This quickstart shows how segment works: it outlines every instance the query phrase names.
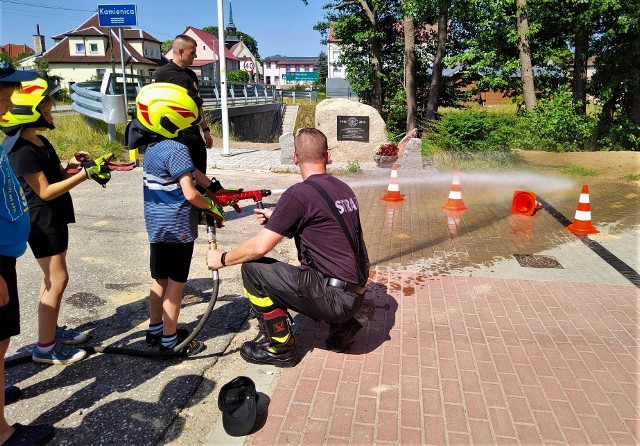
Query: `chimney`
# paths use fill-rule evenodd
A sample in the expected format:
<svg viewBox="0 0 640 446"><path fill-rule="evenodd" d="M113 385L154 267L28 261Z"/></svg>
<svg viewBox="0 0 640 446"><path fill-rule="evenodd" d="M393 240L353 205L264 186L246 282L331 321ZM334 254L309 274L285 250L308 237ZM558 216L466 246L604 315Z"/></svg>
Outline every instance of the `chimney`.
<svg viewBox="0 0 640 446"><path fill-rule="evenodd" d="M42 54L42 53L46 52L45 42L45 38L44 36L40 34L39 25L38 23L37 25L37 34L33 35L34 49L36 55Z"/></svg>

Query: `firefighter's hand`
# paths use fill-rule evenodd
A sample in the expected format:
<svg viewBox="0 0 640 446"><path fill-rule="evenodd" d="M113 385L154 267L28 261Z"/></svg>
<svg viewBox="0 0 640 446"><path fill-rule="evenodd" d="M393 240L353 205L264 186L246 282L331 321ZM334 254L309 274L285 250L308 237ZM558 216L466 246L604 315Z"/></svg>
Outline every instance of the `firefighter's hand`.
<svg viewBox="0 0 640 446"><path fill-rule="evenodd" d="M206 132L204 132L204 139L206 148L209 149L213 147L213 139L208 131Z"/></svg>
<svg viewBox="0 0 640 446"><path fill-rule="evenodd" d="M206 256L207 269L211 270L217 270L223 267L221 260L222 255L225 251L219 248L214 250L208 250Z"/></svg>
<svg viewBox="0 0 640 446"><path fill-rule="evenodd" d="M273 212L273 209L255 208L254 211L257 217L258 221L260 225L265 225L268 220L271 216Z"/></svg>

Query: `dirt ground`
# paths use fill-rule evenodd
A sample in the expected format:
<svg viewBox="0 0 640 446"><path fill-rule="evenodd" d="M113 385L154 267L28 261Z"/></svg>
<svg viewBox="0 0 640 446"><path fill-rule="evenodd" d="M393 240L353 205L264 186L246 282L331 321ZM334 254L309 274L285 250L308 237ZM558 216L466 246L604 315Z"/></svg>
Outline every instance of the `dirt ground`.
<svg viewBox="0 0 640 446"><path fill-rule="evenodd" d="M624 151L582 152L570 152L560 153L537 151L516 151L524 160L529 165L542 168L556 168L560 169L566 167L575 166L592 169L597 169L600 173L593 178L599 180L616 180L627 179L631 175L640 175L640 152Z"/></svg>

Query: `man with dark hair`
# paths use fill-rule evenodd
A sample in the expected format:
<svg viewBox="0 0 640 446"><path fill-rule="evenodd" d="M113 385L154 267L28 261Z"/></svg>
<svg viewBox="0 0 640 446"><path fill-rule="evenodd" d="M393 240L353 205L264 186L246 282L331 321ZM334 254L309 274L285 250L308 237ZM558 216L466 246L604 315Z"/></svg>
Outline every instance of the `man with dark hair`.
<svg viewBox="0 0 640 446"><path fill-rule="evenodd" d="M362 326L354 317L362 302L369 273L369 262L360 223L358 201L350 186L327 173L326 166L330 158L325 135L317 129L306 128L299 131L295 139L294 163L299 166L303 182L293 185L283 193L275 209L255 209L259 222L265 228L232 250L210 250L207 254L208 269L218 269L225 266L241 264L244 293L259 321L260 329L265 338L261 342L249 341L241 345L240 354L248 362L281 366L293 366L298 361L287 308L303 314L317 321L322 320L330 323L329 337L325 341L327 348L336 351L343 351L352 343ZM285 237L294 237L301 266L297 267L265 257Z"/></svg>
<svg viewBox="0 0 640 446"><path fill-rule="evenodd" d="M167 82L181 86L186 89L198 106L200 119L199 123L181 131L177 140L188 147L194 166L201 172L206 174L206 164L207 158L206 149L212 147L213 143L209 128L206 123L205 117L202 107L203 101L199 94L199 83L195 72L189 68L196 57L197 42L188 35L181 34L175 37L172 46L172 61L156 70L152 82Z"/></svg>

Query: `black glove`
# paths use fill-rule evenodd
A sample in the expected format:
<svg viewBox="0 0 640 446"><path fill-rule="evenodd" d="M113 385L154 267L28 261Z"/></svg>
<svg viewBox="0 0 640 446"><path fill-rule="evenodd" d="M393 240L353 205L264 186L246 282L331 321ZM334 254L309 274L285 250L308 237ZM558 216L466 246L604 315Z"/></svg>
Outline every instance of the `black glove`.
<svg viewBox="0 0 640 446"><path fill-rule="evenodd" d="M224 188L223 187L219 181L214 177L212 177L211 181L212 181L210 185L207 188L207 190L212 192L214 194L220 190Z"/></svg>

